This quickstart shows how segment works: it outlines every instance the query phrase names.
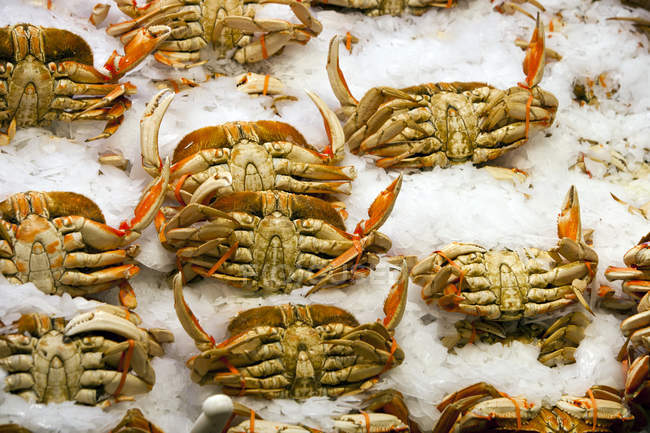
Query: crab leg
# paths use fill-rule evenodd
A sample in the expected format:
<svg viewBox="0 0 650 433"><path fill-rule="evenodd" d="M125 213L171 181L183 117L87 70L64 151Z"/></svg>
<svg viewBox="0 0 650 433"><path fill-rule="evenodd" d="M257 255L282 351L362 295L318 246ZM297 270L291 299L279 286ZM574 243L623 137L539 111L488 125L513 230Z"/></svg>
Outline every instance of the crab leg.
<svg viewBox="0 0 650 433"><path fill-rule="evenodd" d="M198 320L185 301L183 294L183 278L180 272L173 277L172 283L174 298L174 308L183 328L194 341L197 348L203 352L215 347L214 338L205 332L198 322Z"/></svg>
<svg viewBox="0 0 650 433"><path fill-rule="evenodd" d="M140 29L136 34L124 47L125 54L123 56L114 51L107 61L104 67L110 72L112 80L117 80L140 63L166 39L171 35L171 28L163 25L155 25Z"/></svg>
<svg viewBox="0 0 650 433"><path fill-rule="evenodd" d="M13 117L8 127L6 132L0 132L0 146L4 146L9 144L14 137L16 132L16 127L17 123L15 117Z"/></svg>
<svg viewBox="0 0 650 433"><path fill-rule="evenodd" d="M163 117L174 97L174 93L168 89L164 89L155 95L146 107L141 120L141 135L140 137L143 169L153 177L159 176L162 166L162 160L160 157L158 147L158 140L159 130Z"/></svg>
<svg viewBox="0 0 650 433"><path fill-rule="evenodd" d="M330 84L335 95L339 101L347 118L354 111L359 103L358 102L351 93L339 65L339 48L340 42L339 38L336 34L330 41L329 47L327 64L326 68Z"/></svg>
<svg viewBox="0 0 650 433"><path fill-rule="evenodd" d="M315 280L322 275L338 268L357 257L364 252L364 242L367 243L368 239L368 235L378 229L383 224L390 214L400 190L402 179L402 174L391 183L372 203L368 211L369 219L361 222L358 225L359 234L362 236L360 247L354 246L330 262L330 264L312 276L311 281Z"/></svg>
<svg viewBox="0 0 650 433"><path fill-rule="evenodd" d="M121 266L113 267L89 273L70 271L65 271L59 281L64 284L72 286L80 286L100 284L112 281L117 281L131 278L139 272L139 267L135 265L123 265Z"/></svg>

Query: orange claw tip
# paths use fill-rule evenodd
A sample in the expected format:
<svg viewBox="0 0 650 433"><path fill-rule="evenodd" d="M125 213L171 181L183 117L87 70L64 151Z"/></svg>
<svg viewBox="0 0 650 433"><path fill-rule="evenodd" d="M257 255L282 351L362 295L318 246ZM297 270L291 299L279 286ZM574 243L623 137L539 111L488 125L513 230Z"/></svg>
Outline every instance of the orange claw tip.
<svg viewBox="0 0 650 433"><path fill-rule="evenodd" d="M568 238L578 241L581 236L581 231L580 210L578 196L575 186L571 186L564 200L563 206L558 218L558 235L559 239Z"/></svg>
<svg viewBox="0 0 650 433"><path fill-rule="evenodd" d="M601 285L599 288L598 292L598 296L600 297L604 297L608 296L613 295L615 291L614 290L612 287L605 285Z"/></svg>
<svg viewBox="0 0 650 433"><path fill-rule="evenodd" d="M536 22L536 27L532 35L523 64L523 70L526 75L526 85L530 88L538 84L542 80L545 61L545 46L544 27L538 12Z"/></svg>
<svg viewBox="0 0 650 433"><path fill-rule="evenodd" d="M388 296L384 304L383 310L385 314L383 322L387 329L392 330L398 325L402 318L405 310L408 290L408 267L405 260L402 260L401 266L400 275L396 283L391 288Z"/></svg>
<svg viewBox="0 0 650 433"><path fill-rule="evenodd" d="M401 173L385 190L380 193L370 206L368 211L369 219L362 224L362 235L366 235L372 231L378 229L385 221L392 210L401 188L403 176Z"/></svg>

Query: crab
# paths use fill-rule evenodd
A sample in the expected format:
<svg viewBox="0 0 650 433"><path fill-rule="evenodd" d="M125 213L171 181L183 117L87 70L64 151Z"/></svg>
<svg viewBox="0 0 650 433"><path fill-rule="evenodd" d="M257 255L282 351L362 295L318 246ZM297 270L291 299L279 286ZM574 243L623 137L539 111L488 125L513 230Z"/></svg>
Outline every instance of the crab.
<svg viewBox="0 0 650 433"><path fill-rule="evenodd" d="M314 396L338 396L357 393L371 387L384 372L401 364L405 355L393 337L393 331L402 318L406 303L408 276L407 265L403 262L398 280L391 288L384 304L385 319L362 325L348 312L338 307L325 305L300 305L288 304L255 308L241 312L229 323L228 330L230 337L220 343L204 331L183 297L183 276L178 272L173 280L175 310L184 329L194 341L201 353L188 361L192 380L200 384L219 384L226 395L251 395L269 398L287 398L302 399Z"/></svg>
<svg viewBox="0 0 650 433"><path fill-rule="evenodd" d="M0 335L0 366L8 371L5 389L33 402L44 403L56 403L69 400L88 405L109 405L111 396L118 400L129 399L134 395L149 392L155 383L155 373L150 364L151 357L163 355L161 344L173 341L173 335L165 329L144 329L137 326L140 322L139 317L125 309L116 306L104 305L90 312L79 314L67 322L62 318L53 318L40 314L25 314L9 329L15 333Z"/></svg>
<svg viewBox="0 0 650 433"><path fill-rule="evenodd" d="M650 290L650 232L624 255L624 262L627 267L608 267L604 274L609 281L623 280L622 288L637 304L637 312L623 321L620 326L623 334L628 340L621 352L621 356L629 366L625 386L625 398L632 404L635 411L642 413L646 423L649 421L645 411L636 410L637 408L650 406L650 354L650 298L648 294Z"/></svg>
<svg viewBox="0 0 650 433"><path fill-rule="evenodd" d="M332 6L341 8L358 10L366 15L375 17L385 15L399 16L408 14L418 16L422 15L431 8L447 8L456 7L457 0L399 0L395 1L365 0L311 0L311 5L318 5L324 7L330 7Z"/></svg>
<svg viewBox="0 0 650 433"><path fill-rule="evenodd" d="M216 279L250 291L287 293L304 285L314 285L310 293L324 288L343 287L351 284L354 279L368 275L379 261L377 254L385 252L391 247L390 239L377 231L389 216L401 186L401 175L391 183L375 200L369 210L369 219L360 222L352 235L346 232L341 214L331 203L314 197L275 191L233 193L205 205L200 203L212 195L210 188L194 195L197 200L179 209L163 208L156 220L160 241L166 248L174 250L185 281L189 281L197 276ZM228 184L219 179L210 185L216 189Z"/></svg>
<svg viewBox="0 0 650 433"><path fill-rule="evenodd" d="M115 0L121 11L134 19L109 26L106 32L113 36L119 36L122 43L127 44L139 30L155 24L165 24L172 28L172 33L169 39L160 46L153 56L158 62L178 68L188 68L204 64L208 60L201 60L201 50L211 43L219 58L227 57L233 49L232 57L239 63L249 63L261 61L279 52L283 47L292 42L305 44L322 31L322 24L311 15L307 7L298 0L268 0L223 2L216 0L149 0L140 8L131 0ZM302 24L295 24L284 20L255 18L257 6L270 3L288 5ZM258 39L255 33L261 33Z"/></svg>
<svg viewBox="0 0 650 433"><path fill-rule="evenodd" d="M598 432L604 433L626 431L630 426L633 418L618 396L607 387L592 387L584 397L563 396L552 405L539 405L529 402L525 398L508 396L486 383L477 383L448 396L437 406L442 414L432 433L505 432L509 431L543 433L554 433L573 432L577 433Z"/></svg>
<svg viewBox="0 0 650 433"><path fill-rule="evenodd" d="M470 82L432 83L400 89L377 87L369 90L359 102L351 94L340 69L338 52L339 42L336 36L330 42L327 71L332 89L342 106L342 113L347 120L344 126L346 142L352 152L361 155L368 154L381 157L375 161L378 166L386 168L417 168L438 166L442 167L470 161L474 164L482 164L526 143L532 132L551 126L559 103L551 93L541 89L538 85L542 78L545 61L544 29L538 15L537 24L523 64L527 82L503 91L483 83Z"/></svg>
<svg viewBox="0 0 650 433"><path fill-rule="evenodd" d="M13 283L20 284L31 282L44 293L61 295L66 292L73 296L83 296L109 289L116 284L120 284L120 299L123 305L134 309L137 303L132 289L127 280L139 272L138 265L126 263L138 253L137 246L130 245L151 222L164 199L169 175L168 163L158 178L154 180L144 192L131 221L121 223L119 230L106 225L101 211L95 203L83 195L70 192L39 192L33 191L15 194L0 203L0 273Z"/></svg>
<svg viewBox="0 0 650 433"><path fill-rule="evenodd" d="M373 395L364 402L364 406L360 413L352 413L339 416L333 419L334 431L344 433L365 433L369 432L378 433L400 433L419 432L419 428L408 419L408 410L405 405L401 393L393 390L386 390ZM222 431L226 433L274 433L280 431L289 431L297 433L313 433L321 431L307 426L293 425L275 421L268 421L261 418L252 410L235 402L233 413ZM232 427L229 426L236 416L248 417L248 420ZM413 425L415 429L412 430L409 424Z"/></svg>
<svg viewBox="0 0 650 433"><path fill-rule="evenodd" d="M233 122L199 129L186 135L178 144L173 156L170 177L170 188L177 200L183 205L195 202L194 193L201 195L204 188L217 177L228 176L231 184L218 190L220 195L236 192L278 190L295 193L332 195L337 193L350 194L350 181L357 176L353 166L341 167L333 165L344 158L342 128L336 116L316 94L308 93L321 112L331 145L322 152L309 145L298 131L290 125L277 121ZM151 176L159 176L162 166L158 148L158 132L163 116L174 97L172 92L163 89L150 101L143 117L141 142L143 167Z"/></svg>
<svg viewBox="0 0 650 433"><path fill-rule="evenodd" d="M582 295L595 276L598 259L596 252L583 241L577 190L572 186L566 195L558 221L558 234L559 240L557 248L547 251L532 248L525 251L525 257L512 250L488 250L476 244L455 242L435 252L414 266L411 273L412 280L422 287L422 297L428 302L436 300L442 309L452 312L457 312L498 322L511 322L544 314L570 306L578 300L587 310L591 311ZM553 337L544 343L555 350L539 359L549 366L557 362L574 362L575 347L584 335L574 325L586 326L585 321L571 319L560 322L553 330ZM570 346L558 348L557 344L564 338ZM571 324L575 328L566 328Z"/></svg>
<svg viewBox="0 0 650 433"><path fill-rule="evenodd" d="M0 133L0 145L8 144L14 136L16 127L45 125L54 120L72 121L78 119L108 120L102 134L86 141L109 137L118 129L131 103L125 96L136 92L136 88L130 82L118 83L119 78L134 67L170 35L170 28L159 25L140 30L134 34L129 44L125 46L125 56L120 56L114 51L104 67L111 73L106 75L94 68L92 51L81 37L63 29L39 27L28 23L0 28L0 127L6 130Z"/></svg>

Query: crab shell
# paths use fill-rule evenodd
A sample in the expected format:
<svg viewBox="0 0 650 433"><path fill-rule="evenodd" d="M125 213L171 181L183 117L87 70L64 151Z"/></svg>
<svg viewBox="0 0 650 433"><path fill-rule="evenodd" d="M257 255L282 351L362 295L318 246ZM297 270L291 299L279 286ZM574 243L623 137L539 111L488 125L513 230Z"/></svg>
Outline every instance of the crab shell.
<svg viewBox="0 0 650 433"><path fill-rule="evenodd" d="M133 309L137 303L127 280L139 271L138 266L128 263L138 252L135 246L128 247L152 221L164 199L169 175L169 168L167 163L159 177L148 186L134 212L134 218L115 229L107 225L100 209L93 201L82 195L70 192L31 192L15 194L0 203L0 273L6 276L10 282L21 284L32 282L43 292L53 294L69 293L75 297L99 292L119 284L122 288L121 299L124 304Z"/></svg>
<svg viewBox="0 0 650 433"><path fill-rule="evenodd" d="M125 49L125 56L119 56L115 51L105 66L112 74L105 75L93 67L93 56L91 50L82 38L66 30L40 27L26 23L0 28L0 100L3 108L0 112L0 126L7 131L0 134L0 144L7 144L14 135L16 127L44 125L53 120L71 121L78 119L108 120L103 133L93 139L105 138L113 134L122 122L125 111L129 109L131 104L125 96L136 92L135 87L129 83L120 84L115 81L134 67L151 51L170 34L170 28L165 26L155 26L139 32Z"/></svg>
<svg viewBox="0 0 650 433"><path fill-rule="evenodd" d="M400 277L392 287L384 304L385 320L361 325L350 313L338 307L325 305L297 305L289 304L255 308L239 313L228 325L229 338L218 344L201 327L182 296L183 279L179 273L174 278L173 285L176 312L185 330L194 340L201 353L188 361L192 380L200 384L220 384L225 394L233 395L254 395L269 398L288 398L301 399L313 396L337 396L359 392L372 386L382 373L401 364L405 355L393 338L392 331L402 318L406 302L408 280L406 264L402 263Z"/></svg>
<svg viewBox="0 0 650 433"><path fill-rule="evenodd" d="M533 130L539 130L552 125L558 105L556 97L536 86L541 80L545 62L544 29L538 15L537 23L524 63L526 82L522 87L514 87L503 91L482 83L471 82L431 83L400 89L388 87L376 87L370 90L358 102L351 94L339 66L338 59L339 39L335 36L330 43L327 70L331 86L342 107L342 111L347 120L344 126L346 142L352 153L377 155L376 165L386 168L412 168L442 166L470 161L474 164L482 164L526 143Z"/></svg>
<svg viewBox="0 0 650 433"><path fill-rule="evenodd" d="M158 62L177 68L189 68L204 64L208 60L201 60L201 50L211 43L219 58L225 57L228 52L234 49L232 56L238 63L248 63L261 61L279 52L289 43L305 44L322 31L322 24L311 15L306 5L294 0L257 0L253 2L236 1L224 3L217 0L148 0L140 7L130 0L117 0L118 8L134 19L111 25L107 29L107 33L113 36L119 36L122 44L128 44L139 30L145 29L154 24L165 24L173 28L170 38L160 45L154 56ZM297 24L277 19L255 19L256 10L259 5L268 3L288 5L301 23Z"/></svg>
<svg viewBox="0 0 650 433"><path fill-rule="evenodd" d="M330 140L330 147L323 152L319 152L305 140L301 133L288 124L274 121L234 122L201 128L186 135L177 145L172 159L170 192L183 205L198 201L194 194L202 190L201 186L216 178L228 176L231 182L216 192L220 197L233 192L279 190L296 193L332 195L339 193L350 194L350 181L357 177L353 166L340 167L333 165L344 157L342 126L335 115L317 95L307 92L322 115L326 131ZM153 176L158 176L162 167L158 146L158 133L164 114L175 96L171 91L163 90L153 97L147 106L141 126L141 145L143 168Z"/></svg>

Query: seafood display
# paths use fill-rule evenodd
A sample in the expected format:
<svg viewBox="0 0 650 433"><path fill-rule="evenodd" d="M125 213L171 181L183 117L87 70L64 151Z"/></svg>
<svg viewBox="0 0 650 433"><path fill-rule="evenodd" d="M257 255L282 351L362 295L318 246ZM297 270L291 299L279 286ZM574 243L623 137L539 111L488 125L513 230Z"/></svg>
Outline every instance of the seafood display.
<svg viewBox="0 0 650 433"><path fill-rule="evenodd" d="M163 355L162 344L173 341L173 335L165 329L144 329L137 326L140 322L140 317L121 308L105 305L93 311L79 314L67 322L61 318L51 318L45 315L33 314L23 315L10 329L14 333L0 334L0 367L10 372L5 381L5 389L33 402L54 403L70 400L87 405L110 404L109 398L123 399L150 391L155 383L155 373L151 365L151 358Z"/></svg>
<svg viewBox="0 0 650 433"><path fill-rule="evenodd" d="M592 387L584 397L564 396L551 405L541 405L530 402L522 397L513 397L503 393L487 383L477 383L447 396L437 407L443 413L432 433L460 433L496 431L514 431L539 433L572 432L580 433L593 432L617 432L629 430L633 419L629 411L621 402L615 391L604 387Z"/></svg>
<svg viewBox="0 0 650 433"><path fill-rule="evenodd" d="M211 44L217 58L224 58L229 51L234 51L230 56L240 63L250 63L262 61L279 52L290 43L306 44L312 37L316 37L322 30L322 25L310 12L304 3L294 0L275 0L222 2L215 0L148 0L141 7L129 0L116 0L118 8L133 19L108 26L107 32L113 36L118 36L123 44L128 44L138 32L154 25L167 25L172 28L171 36L158 47L154 55L157 61L166 65L181 68L190 68L208 62L200 56L202 49ZM299 20L300 25L279 19L256 18L257 9L261 5L270 3L288 5Z"/></svg>
<svg viewBox="0 0 650 433"><path fill-rule="evenodd" d="M565 198L558 220L558 247L548 252L533 248L527 249L525 258L510 250L488 250L478 245L465 243L453 243L432 254L415 265L411 273L413 281L422 287L422 298L428 302L435 301L446 311L459 312L493 321L502 322L514 321L547 313L570 306L578 300L590 311L583 294L594 278L599 258L595 251L583 241L578 196L575 188L571 187ZM558 362L573 362L575 348L584 335L580 328L587 324L583 318L572 317L553 326L540 356L540 361L548 365ZM489 327L476 328L475 333L482 329L489 333Z"/></svg>
<svg viewBox="0 0 650 433"><path fill-rule="evenodd" d="M378 376L402 363L405 355L393 337L393 330L400 322L405 309L408 283L407 266L403 263L399 279L391 288L384 305L385 318L380 322L361 324L348 312L338 307L325 305L300 305L288 304L255 308L241 312L228 325L229 338L219 344L202 329L183 297L183 279L180 273L174 277L173 284L175 307L179 320L201 353L186 362L192 372L191 379L201 385L210 384L221 385L224 393L230 395L251 395L269 398L286 398L303 399L314 396L339 396L359 392L372 386Z"/></svg>
<svg viewBox="0 0 650 433"><path fill-rule="evenodd" d="M569 433L647 431L650 421L650 239L644 211L648 197L647 71L650 67L645 31L648 21L647 0L540 3L536 0L489 2L443 0L118 0L96 4L83 0L24 0L0 5L0 141L0 171L0 433L324 433L467 433L490 432ZM90 146L75 137L96 121L105 123L102 133L81 133ZM349 88L338 61L360 84ZM556 223L551 213L568 188ZM421 293L406 293L409 280L421 287ZM126 114L140 112L140 126ZM536 17L528 12L526 2L539 10ZM598 272L598 261L614 265Z"/></svg>
<svg viewBox="0 0 650 433"><path fill-rule="evenodd" d="M153 181L143 194L132 221L123 222L118 229L106 225L102 212L93 201L82 195L70 192L30 192L14 194L0 203L0 273L13 283L18 284L32 282L43 292L53 294L69 293L74 296L82 296L106 290L120 284L120 300L126 307L135 308L136 298L127 280L139 272L138 265L128 263L138 252L137 246L130 245L152 221L162 202L169 176L169 167L166 166L159 177Z"/></svg>
<svg viewBox="0 0 650 433"><path fill-rule="evenodd" d="M558 105L557 97L537 86L542 79L545 62L544 28L539 18L524 61L525 83L503 91L483 83L472 82L432 83L400 89L388 87L376 87L368 91L358 102L349 90L339 66L339 39L335 36L330 43L327 71L332 89L340 103L345 120L344 130L346 142L351 152L361 155L370 154L380 158L375 161L378 166L386 168L415 168L439 166L444 167L457 163L471 162L475 164L485 163L525 144L533 133L548 127L553 123Z"/></svg>
<svg viewBox="0 0 650 433"><path fill-rule="evenodd" d="M5 131L0 133L0 145L6 144L13 138L16 128L45 125L54 120L72 121L79 119L108 120L103 133L89 140L110 137L119 127L132 103L125 96L135 93L136 89L130 82L118 83L119 78L134 67L170 35L170 27L157 25L134 32L130 41L125 47L125 55L121 56L114 52L105 65L111 75L106 75L94 68L92 50L82 38L66 30L40 27L28 23L0 28L0 125Z"/></svg>
<svg viewBox="0 0 650 433"><path fill-rule="evenodd" d="M334 165L342 160L344 155L342 128L336 116L316 94L308 93L322 115L326 130L330 139L331 146L320 152L306 142L301 133L286 123L273 121L235 122L202 128L188 134L179 142L173 155L170 176L170 188L177 200L183 205L200 201L193 194L201 194L216 178L228 176L230 183L216 191L221 196L234 192L275 190L305 194L350 194L352 180L357 176L353 166L341 167ZM141 146L143 168L154 177L159 176L162 168L158 147L158 133L163 116L174 96L172 92L162 90L150 102L143 118Z"/></svg>

